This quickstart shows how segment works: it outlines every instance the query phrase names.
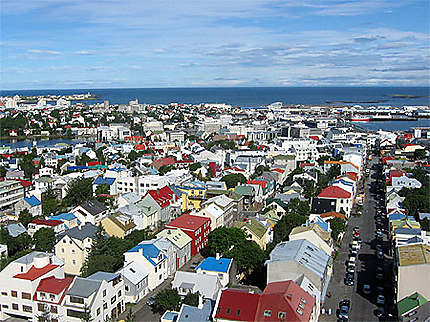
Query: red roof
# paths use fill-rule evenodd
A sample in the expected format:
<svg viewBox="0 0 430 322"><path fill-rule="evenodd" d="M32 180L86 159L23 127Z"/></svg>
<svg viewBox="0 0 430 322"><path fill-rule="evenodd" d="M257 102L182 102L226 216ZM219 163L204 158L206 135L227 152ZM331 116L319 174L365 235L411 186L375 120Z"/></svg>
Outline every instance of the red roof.
<svg viewBox="0 0 430 322"><path fill-rule="evenodd" d="M231 321L254 321L255 319L256 313L258 306L260 295L251 293L243 290L227 289L222 291L218 305L216 316L217 319L223 319Z"/></svg>
<svg viewBox="0 0 430 322"><path fill-rule="evenodd" d="M328 199L336 198L340 198L344 199L349 198L351 197L351 193L337 186L330 186L321 191L321 193L317 196L320 198L330 198Z"/></svg>
<svg viewBox="0 0 430 322"><path fill-rule="evenodd" d="M395 160L396 158L392 156L385 156L387 157L383 157L382 160L383 163L386 164L386 161L391 160Z"/></svg>
<svg viewBox="0 0 430 322"><path fill-rule="evenodd" d="M186 214L183 214L166 225L166 228L181 228L194 231L198 229L202 226L207 222L209 221L210 223L210 218L206 217L199 216Z"/></svg>
<svg viewBox="0 0 430 322"><path fill-rule="evenodd" d="M330 211L332 212L327 212L320 215L321 218L329 218L333 217L333 218L335 217L345 220L345 215L342 214L334 211Z"/></svg>
<svg viewBox="0 0 430 322"><path fill-rule="evenodd" d="M169 157L167 158L163 158L156 160L152 163L152 166L158 170L161 166L166 165L173 165L177 162L176 161L173 157Z"/></svg>
<svg viewBox="0 0 430 322"><path fill-rule="evenodd" d="M14 278L16 278L33 281L51 271L52 270L56 269L60 265L49 264L41 268L36 268L33 266L26 272L28 273L23 273L15 275Z"/></svg>
<svg viewBox="0 0 430 322"><path fill-rule="evenodd" d="M51 276L41 280L36 290L36 292L42 292L55 294L59 294L69 287L73 280L73 278L58 279L53 276Z"/></svg>
<svg viewBox="0 0 430 322"><path fill-rule="evenodd" d="M292 280L288 280L289 281L273 282L268 284L262 294L261 293L255 320L256 321L309 321L315 304L315 299ZM271 316L265 316L264 313L267 309L271 311ZM286 316L281 320L280 316L282 311Z"/></svg>
<svg viewBox="0 0 430 322"><path fill-rule="evenodd" d="M149 190L147 194L149 194L157 203L161 208L164 208L170 205L170 201L174 198L174 194L172 190L166 185L166 186L160 189L154 190Z"/></svg>
<svg viewBox="0 0 430 322"><path fill-rule="evenodd" d="M317 141L319 140L319 137L317 136L309 136L309 138L314 140Z"/></svg>
<svg viewBox="0 0 430 322"><path fill-rule="evenodd" d="M48 220L40 219L36 219L30 222L37 225L51 226L53 227L58 225L63 224L63 222L59 220Z"/></svg>
<svg viewBox="0 0 430 322"><path fill-rule="evenodd" d="M262 180L248 180L248 184L260 185L262 188L266 188L267 186L267 182Z"/></svg>
<svg viewBox="0 0 430 322"><path fill-rule="evenodd" d="M276 168L275 169L271 169L271 171L273 171L281 173L281 174L285 172L285 170L284 169Z"/></svg>
<svg viewBox="0 0 430 322"><path fill-rule="evenodd" d="M86 164L89 166L94 166L101 165L101 162L97 161L91 161Z"/></svg>

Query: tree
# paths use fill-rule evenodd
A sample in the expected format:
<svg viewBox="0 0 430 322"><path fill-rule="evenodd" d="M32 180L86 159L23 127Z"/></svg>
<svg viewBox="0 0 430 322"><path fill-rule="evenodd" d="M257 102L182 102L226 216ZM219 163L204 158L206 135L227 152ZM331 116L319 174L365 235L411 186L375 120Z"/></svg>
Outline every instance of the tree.
<svg viewBox="0 0 430 322"><path fill-rule="evenodd" d="M338 217L328 220L329 224L330 222L330 228L332 229L331 236L335 242L336 241L337 241L339 236L342 232L346 231L346 221L340 218L336 218Z"/></svg>
<svg viewBox="0 0 430 322"><path fill-rule="evenodd" d="M210 251L211 255L215 255L217 253L225 255L233 246L237 245L241 242L246 239L246 235L244 231L239 228L235 227L230 228L224 227L218 227L209 234L208 239L208 247Z"/></svg>
<svg viewBox="0 0 430 322"><path fill-rule="evenodd" d="M61 205L60 201L59 200L58 201L54 192L51 188L48 188L47 191L42 194L42 212L44 216L47 216L55 213L60 209Z"/></svg>
<svg viewBox="0 0 430 322"><path fill-rule="evenodd" d="M303 190L303 194L306 199L310 199L310 198L315 196L316 191L315 182L311 180L304 180Z"/></svg>
<svg viewBox="0 0 430 322"><path fill-rule="evenodd" d="M274 227L274 239L273 243L276 245L280 242L289 240L289 235L293 228L300 226L306 223L306 217L300 214L295 212L290 213L285 215L278 221Z"/></svg>
<svg viewBox="0 0 430 322"><path fill-rule="evenodd" d="M55 233L53 229L51 228L44 228L46 227L38 229L33 236L33 242L35 246L35 250L46 252L51 252L54 247L56 240Z"/></svg>
<svg viewBox="0 0 430 322"><path fill-rule="evenodd" d="M50 322L52 321L52 317L51 316L47 305L44 305L44 309L42 313L42 314L37 316L37 321L40 322Z"/></svg>
<svg viewBox="0 0 430 322"><path fill-rule="evenodd" d="M67 194L65 198L66 204L70 206L76 206L85 201L92 198L93 193L92 188L92 180L89 178L81 178L79 179L75 179L70 182L67 189Z"/></svg>
<svg viewBox="0 0 430 322"><path fill-rule="evenodd" d="M107 184L101 184L97 185L95 192L96 195L106 195L110 193L110 186Z"/></svg>
<svg viewBox="0 0 430 322"><path fill-rule="evenodd" d="M336 165L331 166L327 173L327 177L331 180L337 177L341 174L341 169L339 164L334 164Z"/></svg>
<svg viewBox="0 0 430 322"><path fill-rule="evenodd" d="M416 160L420 160L425 159L427 155L426 156L426 151L422 149L420 150L415 150L414 152L413 159Z"/></svg>
<svg viewBox="0 0 430 322"><path fill-rule="evenodd" d="M165 290L161 290L157 295L156 294L154 307L157 312L162 313L163 313L168 310L175 310L175 311L179 310L180 306L181 298L178 293L176 289L163 289Z"/></svg>
<svg viewBox="0 0 430 322"><path fill-rule="evenodd" d="M201 163L200 162L196 162L194 163L189 166L189 170L192 172L193 172L202 167Z"/></svg>
<svg viewBox="0 0 430 322"><path fill-rule="evenodd" d="M23 156L20 160L20 167L24 172L24 176L30 180L36 171L36 168L33 161L33 154L29 154L27 155L23 155Z"/></svg>
<svg viewBox="0 0 430 322"><path fill-rule="evenodd" d="M195 293L190 293L192 292L188 293L187 294L182 301L182 304L184 304L197 307L199 304L199 299L200 295L199 292Z"/></svg>
<svg viewBox="0 0 430 322"><path fill-rule="evenodd" d="M248 183L247 182L246 178L244 175L240 174L230 174L223 176L221 179L221 181L225 182L227 186L228 189L236 187L239 183L244 184Z"/></svg>
<svg viewBox="0 0 430 322"><path fill-rule="evenodd" d="M237 264L237 268L239 272L244 272L248 274L253 270L263 264L264 260L264 253L255 241L247 240L242 240L239 244L235 246L224 255L228 258L233 258Z"/></svg>
<svg viewBox="0 0 430 322"><path fill-rule="evenodd" d="M135 162L138 158L138 154L135 150L131 150L129 154L128 155L128 159L133 162L134 160Z"/></svg>
<svg viewBox="0 0 430 322"><path fill-rule="evenodd" d="M150 229L146 228L148 229L139 230L135 230L125 237L125 239L130 241L132 245L136 245L140 243L141 241L153 239L151 238L155 237L151 233Z"/></svg>
<svg viewBox="0 0 430 322"><path fill-rule="evenodd" d="M127 315L125 319L126 322L136 322L136 318L134 313L130 307L127 313Z"/></svg>
<svg viewBox="0 0 430 322"><path fill-rule="evenodd" d="M28 225L33 219L33 216L29 213L28 209L23 209L19 214L19 221L26 229Z"/></svg>
<svg viewBox="0 0 430 322"><path fill-rule="evenodd" d="M99 148L95 151L96 155L97 158L100 163L101 161L101 164L105 164L105 158L103 152L105 148L106 150L106 147L101 147Z"/></svg>
<svg viewBox="0 0 430 322"><path fill-rule="evenodd" d="M0 166L0 177L4 178L6 175L7 171L5 167L4 166Z"/></svg>

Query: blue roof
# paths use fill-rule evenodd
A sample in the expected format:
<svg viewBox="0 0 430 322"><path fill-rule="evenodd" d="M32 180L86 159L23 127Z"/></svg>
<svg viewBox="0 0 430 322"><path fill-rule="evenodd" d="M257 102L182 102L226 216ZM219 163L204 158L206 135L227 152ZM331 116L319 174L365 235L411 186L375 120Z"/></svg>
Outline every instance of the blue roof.
<svg viewBox="0 0 430 322"><path fill-rule="evenodd" d="M161 319L164 321L164 320L171 321L175 322L177 320L178 314L177 312L170 311L166 311L162 317Z"/></svg>
<svg viewBox="0 0 430 322"><path fill-rule="evenodd" d="M398 220L404 219L406 216L405 214L398 212L396 212L389 215L389 221Z"/></svg>
<svg viewBox="0 0 430 322"><path fill-rule="evenodd" d="M103 177L97 177L95 181L94 180L94 184L98 185L99 184L103 184L112 185L115 181L116 180L115 178Z"/></svg>
<svg viewBox="0 0 430 322"><path fill-rule="evenodd" d="M61 214L48 217L50 218L48 219L55 220L64 220L69 221L74 219L77 217L74 214L70 213L61 213Z"/></svg>
<svg viewBox="0 0 430 322"><path fill-rule="evenodd" d="M320 217L316 217L317 219L316 223L325 231L328 232L329 224L326 222Z"/></svg>
<svg viewBox="0 0 430 322"><path fill-rule="evenodd" d="M118 273L111 273L99 271L95 273L94 273L86 278L93 280L97 280L101 281L104 280L108 282L109 282L120 276L120 274Z"/></svg>
<svg viewBox="0 0 430 322"><path fill-rule="evenodd" d="M156 264L152 259L153 258L157 258L160 252L160 248L159 250L155 245L151 244L139 244L127 251L130 252L140 252L140 250L142 250L141 252L146 259L153 265L155 266L159 263ZM163 260L165 258L164 254L163 256Z"/></svg>
<svg viewBox="0 0 430 322"><path fill-rule="evenodd" d="M200 269L202 270L218 272L222 272L226 273L228 270L232 261L232 259L226 258L219 258L218 260L214 257L209 257L202 261L196 268L196 270Z"/></svg>
<svg viewBox="0 0 430 322"><path fill-rule="evenodd" d="M32 207L36 206L41 205L41 201L36 197L35 196L31 196L31 197L24 198L25 201Z"/></svg>

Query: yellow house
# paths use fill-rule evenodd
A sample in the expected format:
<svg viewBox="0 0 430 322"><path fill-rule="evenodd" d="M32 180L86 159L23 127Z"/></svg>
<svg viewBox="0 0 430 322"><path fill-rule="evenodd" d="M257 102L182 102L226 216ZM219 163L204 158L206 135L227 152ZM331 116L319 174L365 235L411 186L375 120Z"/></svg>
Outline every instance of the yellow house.
<svg viewBox="0 0 430 322"><path fill-rule="evenodd" d="M93 238L95 237L97 230L97 226L87 222L85 225L75 227L59 234L57 242L55 246L55 255L64 261L64 273L72 275L80 275L82 266L91 249Z"/></svg>
<svg viewBox="0 0 430 322"><path fill-rule="evenodd" d="M102 225L107 234L114 237L123 238L133 231L136 226L131 218L128 216L120 214L115 214L104 218L101 222Z"/></svg>
<svg viewBox="0 0 430 322"><path fill-rule="evenodd" d="M267 245L267 235L270 228L266 228L263 224L258 221L254 219L250 219L245 222L236 222L233 226L242 229L246 234L248 238L249 239L256 242L260 247L263 250L265 250Z"/></svg>
<svg viewBox="0 0 430 322"><path fill-rule="evenodd" d="M206 191L206 187L204 182L196 181L190 181L185 183L181 186L177 186L177 189L182 192L182 211L184 212L188 210L196 210L200 209L201 202L205 200Z"/></svg>

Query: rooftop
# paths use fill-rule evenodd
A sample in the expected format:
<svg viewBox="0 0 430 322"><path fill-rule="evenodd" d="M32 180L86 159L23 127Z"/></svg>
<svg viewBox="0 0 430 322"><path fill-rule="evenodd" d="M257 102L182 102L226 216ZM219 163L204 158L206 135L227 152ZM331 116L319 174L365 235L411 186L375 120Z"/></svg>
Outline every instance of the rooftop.
<svg viewBox="0 0 430 322"><path fill-rule="evenodd" d="M399 265L402 266L429 264L430 262L430 246L422 244L417 244L413 245L399 246L398 249L398 253Z"/></svg>
<svg viewBox="0 0 430 322"><path fill-rule="evenodd" d="M207 271L224 272L225 274L228 270L232 261L232 259L226 258L221 258L217 259L214 257L208 257L200 263L196 268L196 270L200 270L199 269Z"/></svg>

